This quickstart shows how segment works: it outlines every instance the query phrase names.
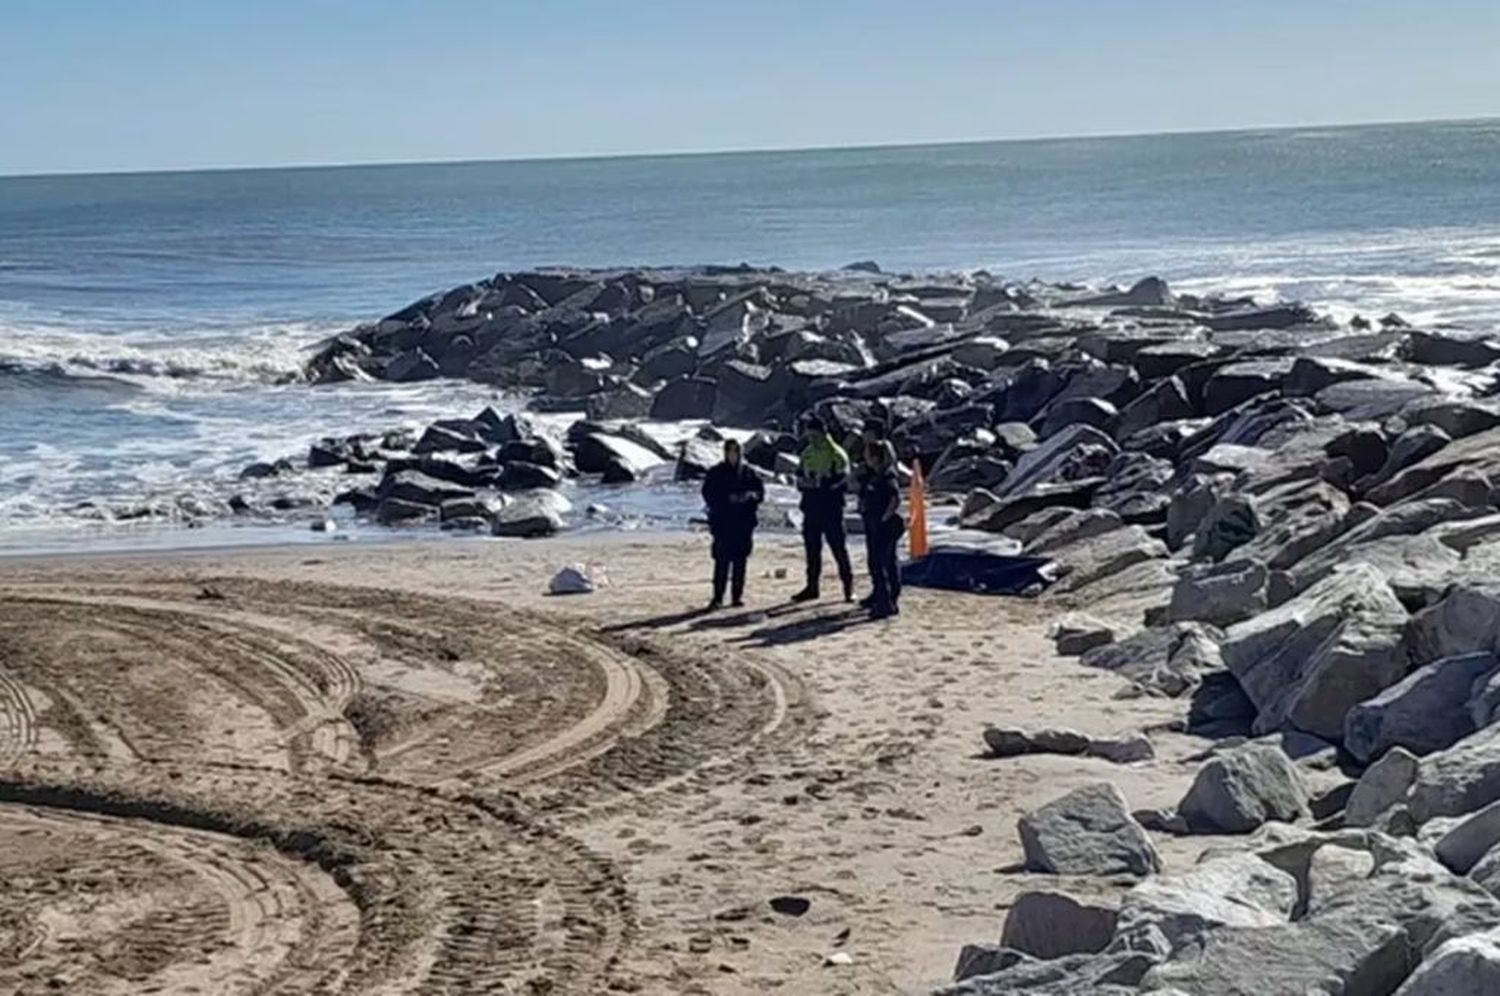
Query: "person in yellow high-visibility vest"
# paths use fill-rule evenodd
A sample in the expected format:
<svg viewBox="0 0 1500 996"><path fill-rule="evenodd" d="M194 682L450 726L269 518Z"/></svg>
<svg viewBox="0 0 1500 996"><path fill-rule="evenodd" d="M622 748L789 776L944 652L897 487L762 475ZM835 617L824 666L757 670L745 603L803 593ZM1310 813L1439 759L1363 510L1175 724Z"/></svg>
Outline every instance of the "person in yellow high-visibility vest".
<svg viewBox="0 0 1500 996"><path fill-rule="evenodd" d="M798 483L806 564L806 585L791 598L795 603L819 599L822 564L822 546L826 542L836 564L845 601L853 601L853 573L847 550L843 518L850 466L847 453L828 436L825 424L813 415L804 421L806 444L799 461Z"/></svg>

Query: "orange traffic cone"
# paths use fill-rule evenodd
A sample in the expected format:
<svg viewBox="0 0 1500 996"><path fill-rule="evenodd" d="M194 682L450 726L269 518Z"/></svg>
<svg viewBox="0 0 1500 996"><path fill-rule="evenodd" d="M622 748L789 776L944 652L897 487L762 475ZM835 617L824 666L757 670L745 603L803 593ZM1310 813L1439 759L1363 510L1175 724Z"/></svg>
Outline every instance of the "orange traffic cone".
<svg viewBox="0 0 1500 996"><path fill-rule="evenodd" d="M910 557L915 560L927 555L928 549L925 484L922 468L919 459L912 462L912 475L909 500L910 511L909 548Z"/></svg>

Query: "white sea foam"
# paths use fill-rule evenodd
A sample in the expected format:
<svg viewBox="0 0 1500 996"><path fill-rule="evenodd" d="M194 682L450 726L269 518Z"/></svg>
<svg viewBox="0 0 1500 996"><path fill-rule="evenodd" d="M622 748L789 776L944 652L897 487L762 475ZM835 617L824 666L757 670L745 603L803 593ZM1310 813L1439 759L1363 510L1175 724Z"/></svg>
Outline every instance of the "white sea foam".
<svg viewBox="0 0 1500 996"><path fill-rule="evenodd" d="M76 329L54 324L0 322L0 367L80 377L109 377L133 383L152 391L174 392L174 383L198 379L276 384L299 376L307 357L307 346L341 327L311 323L276 323L197 333L184 329L167 334L144 332L108 332Z"/></svg>

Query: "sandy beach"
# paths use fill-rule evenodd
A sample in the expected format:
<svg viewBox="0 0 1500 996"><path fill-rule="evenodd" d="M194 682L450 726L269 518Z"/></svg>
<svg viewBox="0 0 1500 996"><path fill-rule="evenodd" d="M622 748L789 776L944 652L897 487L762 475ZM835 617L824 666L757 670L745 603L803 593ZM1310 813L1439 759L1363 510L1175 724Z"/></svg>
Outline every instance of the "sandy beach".
<svg viewBox="0 0 1500 996"><path fill-rule="evenodd" d="M703 616L709 569L706 538L676 535L524 543L475 541L10 560L0 563L0 822L11 845L0 859L0 988L16 993L456 992L919 993L949 980L961 944L996 940L1006 908L1018 892L1060 879L1021 873L1017 817L1078 785L1108 779L1137 807L1172 806L1190 781L1202 742L1167 730L1181 706L1155 699L1115 699L1123 680L1054 656L1046 630L1065 603L911 591L899 621L872 624L845 604L786 605L800 578L800 547L786 539L766 539L751 566L750 607ZM1130 765L1061 756L986 759L980 733L986 723L1065 726L1090 734L1149 731L1157 759ZM611 585L589 596L546 597L546 579L571 560L604 566ZM1212 838L1157 839L1167 869L1187 867ZM1075 896L1119 892L1124 882L1063 879Z"/></svg>

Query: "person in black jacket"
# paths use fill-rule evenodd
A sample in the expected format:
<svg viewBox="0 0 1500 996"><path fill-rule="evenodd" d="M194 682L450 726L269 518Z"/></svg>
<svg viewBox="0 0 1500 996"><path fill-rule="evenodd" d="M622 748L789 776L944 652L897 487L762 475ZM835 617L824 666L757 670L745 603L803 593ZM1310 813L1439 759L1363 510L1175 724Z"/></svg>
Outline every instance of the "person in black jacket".
<svg viewBox="0 0 1500 996"><path fill-rule="evenodd" d="M901 493L897 476L895 451L888 441L882 440L867 447L865 458L866 471L861 481L859 504L866 542L867 558L873 589L869 606L872 618L881 619L899 614L899 602L901 591L898 550L906 526L901 514Z"/></svg>
<svg viewBox="0 0 1500 996"><path fill-rule="evenodd" d="M730 588L732 604L737 607L743 605L747 563L753 547L753 533L758 521L758 507L764 498L764 486L756 472L743 462L740 442L731 439L724 443L724 460L709 470L702 486L701 494L707 508L714 564L712 599L708 608L715 609L722 607L726 586Z"/></svg>

